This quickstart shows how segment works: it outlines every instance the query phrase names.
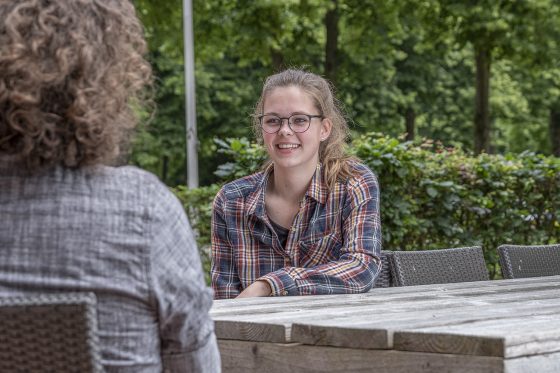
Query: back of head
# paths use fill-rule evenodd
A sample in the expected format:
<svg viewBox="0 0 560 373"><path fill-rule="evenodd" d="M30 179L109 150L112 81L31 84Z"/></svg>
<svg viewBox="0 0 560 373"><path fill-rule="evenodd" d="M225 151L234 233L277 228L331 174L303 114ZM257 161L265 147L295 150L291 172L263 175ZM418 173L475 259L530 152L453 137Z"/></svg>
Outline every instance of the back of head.
<svg viewBox="0 0 560 373"><path fill-rule="evenodd" d="M319 150L319 160L323 165L323 174L329 187L332 187L337 180L349 177L353 173L347 161L354 158L347 156L347 146L346 141L349 136L349 128L338 101L334 95L332 86L326 79L316 74L302 70L294 69L288 69L268 77L264 83L261 95L256 105L254 113L253 127L258 141L262 141L262 135L258 115L263 114L264 104L268 94L276 88L294 86L303 90L313 101L317 109L322 116L331 120L332 128L329 137L321 143Z"/></svg>
<svg viewBox="0 0 560 373"><path fill-rule="evenodd" d="M59 164L73 168L102 163L110 163L117 158L130 132L138 122L133 107L141 103L146 87L151 81L151 68L144 58L147 49L142 27L129 0L0 0L0 159L9 159L22 164L32 171Z"/></svg>

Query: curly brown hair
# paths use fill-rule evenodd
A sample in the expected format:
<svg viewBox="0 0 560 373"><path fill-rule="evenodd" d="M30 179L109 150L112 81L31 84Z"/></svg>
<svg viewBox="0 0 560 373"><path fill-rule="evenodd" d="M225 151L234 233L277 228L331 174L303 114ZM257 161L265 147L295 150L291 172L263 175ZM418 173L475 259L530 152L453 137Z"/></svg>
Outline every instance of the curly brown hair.
<svg viewBox="0 0 560 373"><path fill-rule="evenodd" d="M31 170L43 169L58 164L72 168L114 162L120 154L138 120L136 113L148 101L147 88L151 86L152 76L151 67L144 57L147 51L142 26L131 3L125 0L0 0L0 156L10 157L24 164Z"/></svg>

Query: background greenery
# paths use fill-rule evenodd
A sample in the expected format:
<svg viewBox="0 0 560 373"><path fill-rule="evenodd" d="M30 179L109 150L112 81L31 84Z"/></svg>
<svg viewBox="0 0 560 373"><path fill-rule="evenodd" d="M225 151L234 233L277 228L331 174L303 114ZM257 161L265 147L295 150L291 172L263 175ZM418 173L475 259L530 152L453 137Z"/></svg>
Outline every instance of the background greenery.
<svg viewBox="0 0 560 373"><path fill-rule="evenodd" d="M226 159L216 151L215 138L251 136L249 116L266 76L287 66L302 66L332 79L357 135L374 130L396 137L408 131L408 139L427 137L469 151L495 153L530 151L560 156L560 3L555 0L400 0L193 0L195 43L197 122L200 146L199 155L201 185L208 185L219 180L212 172ZM157 100L159 109L151 125L141 129L132 158L133 162L152 171L172 186L185 183L182 33L181 0L134 0L146 26L152 61L158 78Z"/></svg>
<svg viewBox="0 0 560 373"><path fill-rule="evenodd" d="M384 250L417 250L479 245L483 247L491 278L499 276L496 247L501 244L548 244L560 242L560 158L527 152L515 155L487 155L471 156L455 148L446 148L432 141L425 141L419 145L375 133L366 133L356 138L351 145L351 152L359 157L378 175L381 188L381 209ZM195 189L177 188L176 193L183 202L193 224L198 230L198 241L207 267L210 235L211 203L218 189L217 185ZM259 147L242 138L222 141L219 149L233 161L220 170L224 182L257 170L265 155Z"/></svg>
<svg viewBox="0 0 560 373"><path fill-rule="evenodd" d="M534 244L560 242L559 169L560 141L560 3L556 0L309 0L193 0L195 47L197 117L201 189L189 190L182 186L185 182L185 158L182 17L181 0L134 0L145 26L150 47L150 56L157 78L157 112L150 124L140 128L130 161L151 171L176 190L198 232L202 253L206 257L209 240L211 201L220 183L255 171L265 155L252 141L250 116L265 77L286 67L302 67L330 78L349 118L353 135L352 150L380 176L384 249L424 249L482 244L493 276L496 269L496 245L507 242Z"/></svg>

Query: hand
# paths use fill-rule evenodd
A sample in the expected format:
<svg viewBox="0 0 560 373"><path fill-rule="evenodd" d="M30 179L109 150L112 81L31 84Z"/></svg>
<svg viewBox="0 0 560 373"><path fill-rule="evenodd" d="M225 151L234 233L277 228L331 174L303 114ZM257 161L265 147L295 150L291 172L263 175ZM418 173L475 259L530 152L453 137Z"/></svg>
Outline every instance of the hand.
<svg viewBox="0 0 560 373"><path fill-rule="evenodd" d="M236 298L259 297L263 297L270 296L272 292L270 285L265 281L260 280L254 282L240 293Z"/></svg>

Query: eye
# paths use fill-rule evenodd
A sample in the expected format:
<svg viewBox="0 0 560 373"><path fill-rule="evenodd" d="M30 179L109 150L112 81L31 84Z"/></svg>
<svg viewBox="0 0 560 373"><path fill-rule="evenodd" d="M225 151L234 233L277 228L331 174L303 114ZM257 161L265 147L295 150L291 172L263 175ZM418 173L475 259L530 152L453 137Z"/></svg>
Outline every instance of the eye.
<svg viewBox="0 0 560 373"><path fill-rule="evenodd" d="M292 124L297 125L303 125L307 124L309 120L307 116L301 115L295 115L297 116L293 116L291 119Z"/></svg>
<svg viewBox="0 0 560 373"><path fill-rule="evenodd" d="M264 116L263 119L263 123L267 124L268 125L276 125L280 124L280 118L275 116Z"/></svg>

